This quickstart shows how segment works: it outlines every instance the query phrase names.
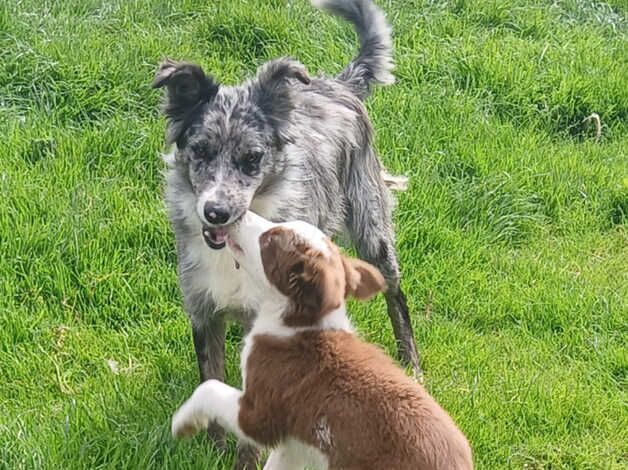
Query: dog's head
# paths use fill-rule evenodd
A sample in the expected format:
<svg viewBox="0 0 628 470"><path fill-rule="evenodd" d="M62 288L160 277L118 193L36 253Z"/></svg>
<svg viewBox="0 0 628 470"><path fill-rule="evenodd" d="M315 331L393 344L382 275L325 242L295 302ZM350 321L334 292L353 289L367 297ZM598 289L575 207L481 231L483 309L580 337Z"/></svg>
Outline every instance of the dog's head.
<svg viewBox="0 0 628 470"><path fill-rule="evenodd" d="M291 91L297 82L307 84L310 80L303 65L291 59L283 58L263 64L254 79L236 87L221 86L197 65L167 60L161 64L153 82L153 87L166 87L167 91L163 111L168 120L167 141L176 144L176 162L183 167L197 200L196 208L198 216L205 227L203 233L210 247L218 249L225 245L226 228L245 214L254 196L261 190L265 179L282 171L282 160L278 157L283 146L291 141L290 122L294 103Z"/></svg>
<svg viewBox="0 0 628 470"><path fill-rule="evenodd" d="M248 274L256 285L248 294L256 298L249 299L259 305L270 297L283 313L282 320L288 326L312 326L327 314L340 307L348 296L362 300L366 300L386 289L385 279L376 268L361 260L344 256L332 242L317 228L304 222L292 222L275 224L249 211L240 221L229 229L227 244L235 260Z"/></svg>

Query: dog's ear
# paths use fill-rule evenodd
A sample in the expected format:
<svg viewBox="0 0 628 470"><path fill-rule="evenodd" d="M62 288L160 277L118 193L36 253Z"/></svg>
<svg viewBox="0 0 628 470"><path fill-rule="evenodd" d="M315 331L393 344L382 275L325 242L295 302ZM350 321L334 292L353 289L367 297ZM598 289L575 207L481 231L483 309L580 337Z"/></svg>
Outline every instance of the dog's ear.
<svg viewBox="0 0 628 470"><path fill-rule="evenodd" d="M291 137L287 131L291 112L294 107L292 92L294 80L304 84L309 84L311 80L304 65L297 61L289 58L279 58L266 63L259 68L256 77L252 83L252 97L265 115L274 129L279 144L291 141Z"/></svg>
<svg viewBox="0 0 628 470"><path fill-rule="evenodd" d="M165 86L167 90L165 102L162 109L169 122L168 142L173 142L179 139L194 111L202 104L211 101L217 93L219 86L212 77L205 74L200 66L194 64L174 61L167 59L161 63L152 83L152 88L160 88Z"/></svg>
<svg viewBox="0 0 628 470"><path fill-rule="evenodd" d="M344 268L346 285L345 290L345 297L351 296L359 300L367 300L379 293L385 291L387 287L386 282L379 270L370 264L358 259L342 256L342 263Z"/></svg>

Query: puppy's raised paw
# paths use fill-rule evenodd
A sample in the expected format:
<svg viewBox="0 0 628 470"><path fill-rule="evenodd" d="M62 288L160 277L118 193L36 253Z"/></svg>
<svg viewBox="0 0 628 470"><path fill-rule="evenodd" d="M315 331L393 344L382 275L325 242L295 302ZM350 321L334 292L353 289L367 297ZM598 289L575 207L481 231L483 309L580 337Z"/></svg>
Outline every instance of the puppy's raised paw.
<svg viewBox="0 0 628 470"><path fill-rule="evenodd" d="M178 439L191 437L203 429L207 428L208 423L207 418L196 410L193 402L194 398L193 397L181 406L173 416L171 426L171 430L173 437Z"/></svg>

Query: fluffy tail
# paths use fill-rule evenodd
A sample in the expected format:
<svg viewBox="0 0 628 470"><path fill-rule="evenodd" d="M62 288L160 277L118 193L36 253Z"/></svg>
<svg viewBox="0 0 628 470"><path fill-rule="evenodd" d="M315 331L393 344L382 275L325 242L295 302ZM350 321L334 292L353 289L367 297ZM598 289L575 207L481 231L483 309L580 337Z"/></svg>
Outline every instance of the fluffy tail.
<svg viewBox="0 0 628 470"><path fill-rule="evenodd" d="M394 83L394 77L391 72L393 68L391 30L382 11L370 0L310 0L313 5L341 17L353 25L358 35L360 44L359 54L338 77L349 85L357 96L363 99L367 97L372 83L389 84Z"/></svg>

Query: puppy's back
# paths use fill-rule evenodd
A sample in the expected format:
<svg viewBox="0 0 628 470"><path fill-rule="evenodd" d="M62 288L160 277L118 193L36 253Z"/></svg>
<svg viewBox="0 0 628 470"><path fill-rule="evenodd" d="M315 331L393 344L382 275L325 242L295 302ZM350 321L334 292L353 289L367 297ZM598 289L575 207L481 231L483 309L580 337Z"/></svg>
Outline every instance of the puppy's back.
<svg viewBox="0 0 628 470"><path fill-rule="evenodd" d="M270 393L268 399L278 407L273 414L282 422L273 425L274 429L283 430L273 440L280 440L292 436L319 449L328 456L331 468L369 469L378 468L415 469L469 469L473 467L470 448L466 439L450 417L421 386L409 378L384 352L345 331L305 331L285 339L271 336L257 337L247 368L247 389L254 393ZM271 446L277 442L266 442Z"/></svg>

